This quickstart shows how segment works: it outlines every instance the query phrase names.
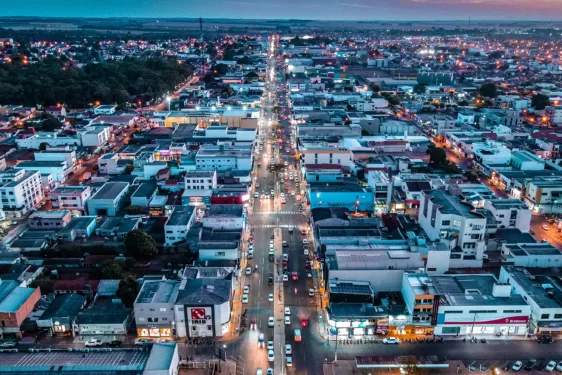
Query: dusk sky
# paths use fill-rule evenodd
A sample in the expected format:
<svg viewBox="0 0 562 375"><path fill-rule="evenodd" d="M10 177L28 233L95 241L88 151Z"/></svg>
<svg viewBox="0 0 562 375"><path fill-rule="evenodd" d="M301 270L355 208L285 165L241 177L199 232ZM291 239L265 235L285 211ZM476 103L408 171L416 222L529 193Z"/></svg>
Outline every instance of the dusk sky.
<svg viewBox="0 0 562 375"><path fill-rule="evenodd" d="M59 16L100 17L184 17L189 18L202 16L208 18L273 18L367 20L464 20L470 16L474 20L562 20L562 0L79 0L22 0L16 1L4 0L0 10L0 16L44 16L55 17Z"/></svg>

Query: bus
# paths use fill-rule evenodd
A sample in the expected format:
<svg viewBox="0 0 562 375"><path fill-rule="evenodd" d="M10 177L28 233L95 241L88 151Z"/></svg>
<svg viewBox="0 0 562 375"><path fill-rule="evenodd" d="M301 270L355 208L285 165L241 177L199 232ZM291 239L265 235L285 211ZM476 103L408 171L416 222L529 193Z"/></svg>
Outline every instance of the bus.
<svg viewBox="0 0 562 375"><path fill-rule="evenodd" d="M294 332L294 341L297 342L301 342L302 340L301 332L300 329L295 329Z"/></svg>

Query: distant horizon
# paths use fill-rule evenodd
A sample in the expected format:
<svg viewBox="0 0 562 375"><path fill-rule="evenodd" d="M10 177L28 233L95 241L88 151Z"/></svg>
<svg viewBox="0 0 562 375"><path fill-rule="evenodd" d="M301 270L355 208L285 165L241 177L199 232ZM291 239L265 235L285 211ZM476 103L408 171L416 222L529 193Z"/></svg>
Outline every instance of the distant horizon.
<svg viewBox="0 0 562 375"><path fill-rule="evenodd" d="M373 0L284 0L282 3L276 0L96 0L88 0L78 3L74 0L22 0L18 2L9 2L0 9L0 17L86 18L108 18L191 19L201 17L210 19L253 20L352 21L397 22L414 22L463 21L471 17L473 21L550 22L562 21L562 1L557 0Z"/></svg>

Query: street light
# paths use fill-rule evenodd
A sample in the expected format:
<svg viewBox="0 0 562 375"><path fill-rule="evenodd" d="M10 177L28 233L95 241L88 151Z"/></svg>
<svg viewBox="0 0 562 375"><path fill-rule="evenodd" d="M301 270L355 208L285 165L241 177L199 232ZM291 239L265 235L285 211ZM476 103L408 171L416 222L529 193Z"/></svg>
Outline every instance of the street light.
<svg viewBox="0 0 562 375"><path fill-rule="evenodd" d="M169 95L168 97L167 95L166 100L168 104L168 111L170 111L171 103L171 99L172 99Z"/></svg>

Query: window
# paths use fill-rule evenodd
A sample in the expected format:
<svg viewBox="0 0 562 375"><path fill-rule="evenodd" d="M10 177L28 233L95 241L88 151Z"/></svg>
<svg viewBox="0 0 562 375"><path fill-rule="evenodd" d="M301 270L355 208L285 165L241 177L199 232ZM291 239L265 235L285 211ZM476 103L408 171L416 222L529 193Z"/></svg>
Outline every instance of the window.
<svg viewBox="0 0 562 375"><path fill-rule="evenodd" d="M548 319L550 318L550 314L541 314L541 319Z"/></svg>
<svg viewBox="0 0 562 375"><path fill-rule="evenodd" d="M503 313L520 313L523 311L521 310L504 310Z"/></svg>
<svg viewBox="0 0 562 375"><path fill-rule="evenodd" d="M497 313L497 310L472 310L468 312L471 314L493 314Z"/></svg>
<svg viewBox="0 0 562 375"><path fill-rule="evenodd" d="M450 220L443 220L441 224L443 225L441 226L449 226L450 224Z"/></svg>
<svg viewBox="0 0 562 375"><path fill-rule="evenodd" d="M432 272L436 271L436 268L428 268L427 270L428 272Z"/></svg>
<svg viewBox="0 0 562 375"><path fill-rule="evenodd" d="M459 311L444 311L445 314L461 314L464 312L461 310Z"/></svg>
<svg viewBox="0 0 562 375"><path fill-rule="evenodd" d="M161 313L162 312L166 312L168 310L165 308L160 308Z"/></svg>

